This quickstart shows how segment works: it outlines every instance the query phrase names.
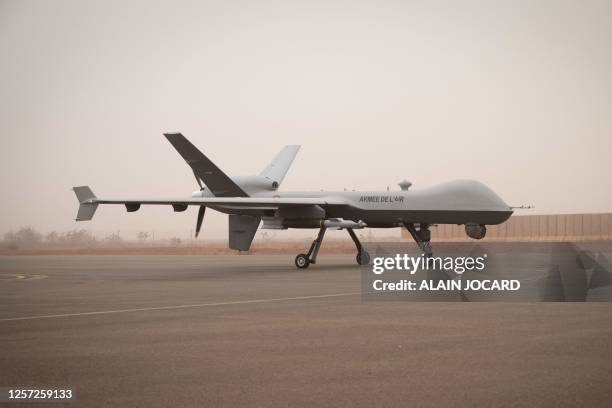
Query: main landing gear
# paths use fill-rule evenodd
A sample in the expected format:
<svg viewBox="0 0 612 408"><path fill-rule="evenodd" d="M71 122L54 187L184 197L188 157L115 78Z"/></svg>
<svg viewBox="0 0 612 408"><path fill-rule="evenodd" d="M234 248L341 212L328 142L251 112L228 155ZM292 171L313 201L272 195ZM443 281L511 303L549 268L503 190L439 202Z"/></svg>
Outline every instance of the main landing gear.
<svg viewBox="0 0 612 408"><path fill-rule="evenodd" d="M423 254L427 259L433 255L432 248L430 243L431 239L431 233L429 229L427 224L420 224L418 230L413 223L404 223L403 225L409 232L416 243L423 252Z"/></svg>
<svg viewBox="0 0 612 408"><path fill-rule="evenodd" d="M316 265L316 259L327 228L327 227L322 226L319 231L317 238L313 241L307 254L300 254L295 257L295 264L299 269L307 268L311 263ZM352 228L345 228L351 237L355 244L358 252L356 256L356 260L359 265L367 265L370 261L369 253L365 250L354 232Z"/></svg>

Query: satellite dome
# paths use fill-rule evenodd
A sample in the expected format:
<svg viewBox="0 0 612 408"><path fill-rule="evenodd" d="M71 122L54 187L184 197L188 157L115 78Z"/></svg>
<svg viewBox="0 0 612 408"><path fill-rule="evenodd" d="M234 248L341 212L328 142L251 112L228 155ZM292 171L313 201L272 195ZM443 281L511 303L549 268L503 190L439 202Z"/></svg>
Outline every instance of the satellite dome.
<svg viewBox="0 0 612 408"><path fill-rule="evenodd" d="M398 183L398 184L401 189L402 190L406 191L407 190L411 187L412 183L409 181L405 179L404 180Z"/></svg>

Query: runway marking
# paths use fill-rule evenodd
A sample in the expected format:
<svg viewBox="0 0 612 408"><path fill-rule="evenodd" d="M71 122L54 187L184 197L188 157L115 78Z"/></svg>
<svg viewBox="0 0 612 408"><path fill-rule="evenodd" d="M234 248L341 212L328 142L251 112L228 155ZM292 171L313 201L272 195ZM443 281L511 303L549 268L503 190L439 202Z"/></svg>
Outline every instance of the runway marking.
<svg viewBox="0 0 612 408"><path fill-rule="evenodd" d="M15 321L24 320L47 319L67 317L87 316L126 313L151 311L170 310L195 308L245 304L266 303L299 300L317 299L348 296L361 295L363 292L350 292L346 293L342 293L318 295L279 298L257 299L248 300L193 304L153 307L111 310L61 314L45 315L6 318L1 318L0 321Z"/></svg>
<svg viewBox="0 0 612 408"><path fill-rule="evenodd" d="M16 280L25 281L29 281L48 278L48 276L46 275L37 275L15 274L0 274L0 282L3 281L18 281Z"/></svg>

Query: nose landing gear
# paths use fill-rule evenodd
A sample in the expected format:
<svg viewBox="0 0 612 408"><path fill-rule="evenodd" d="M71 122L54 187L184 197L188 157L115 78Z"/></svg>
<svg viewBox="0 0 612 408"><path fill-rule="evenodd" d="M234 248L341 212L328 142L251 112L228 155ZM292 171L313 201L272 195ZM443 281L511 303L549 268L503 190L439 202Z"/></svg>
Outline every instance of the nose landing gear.
<svg viewBox="0 0 612 408"><path fill-rule="evenodd" d="M357 264L362 265L368 265L370 261L370 256L368 252L364 249L358 238L354 232L352 228L347 228L347 231L351 237L355 244L358 252L356 258Z"/></svg>
<svg viewBox="0 0 612 408"><path fill-rule="evenodd" d="M412 237L419 247L423 252L424 256L428 258L432 256L433 254L432 248L430 243L431 239L431 232L428 225L424 224L420 225L418 231L413 223L404 223L403 226L408 230Z"/></svg>
<svg viewBox="0 0 612 408"><path fill-rule="evenodd" d="M317 238L313 241L307 254L300 254L295 257L295 266L302 269L308 268L310 264L316 264L316 259L327 228L323 225L319 231ZM352 228L345 228L351 237L355 244L358 252L356 256L356 260L359 265L367 265L370 261L370 255L363 247Z"/></svg>

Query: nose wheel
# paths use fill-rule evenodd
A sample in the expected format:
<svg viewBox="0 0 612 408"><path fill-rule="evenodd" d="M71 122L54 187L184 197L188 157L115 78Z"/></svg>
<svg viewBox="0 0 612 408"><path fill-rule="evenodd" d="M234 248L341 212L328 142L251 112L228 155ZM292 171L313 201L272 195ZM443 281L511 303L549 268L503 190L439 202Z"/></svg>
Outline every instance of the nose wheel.
<svg viewBox="0 0 612 408"><path fill-rule="evenodd" d="M356 254L356 258L357 264L362 265L368 265L370 261L370 256L368 252L364 250L361 251Z"/></svg>
<svg viewBox="0 0 612 408"><path fill-rule="evenodd" d="M351 228L347 228L347 231L351 237L358 251L356 257L357 264L362 265L368 265L370 261L370 255L363 247L357 236Z"/></svg>

